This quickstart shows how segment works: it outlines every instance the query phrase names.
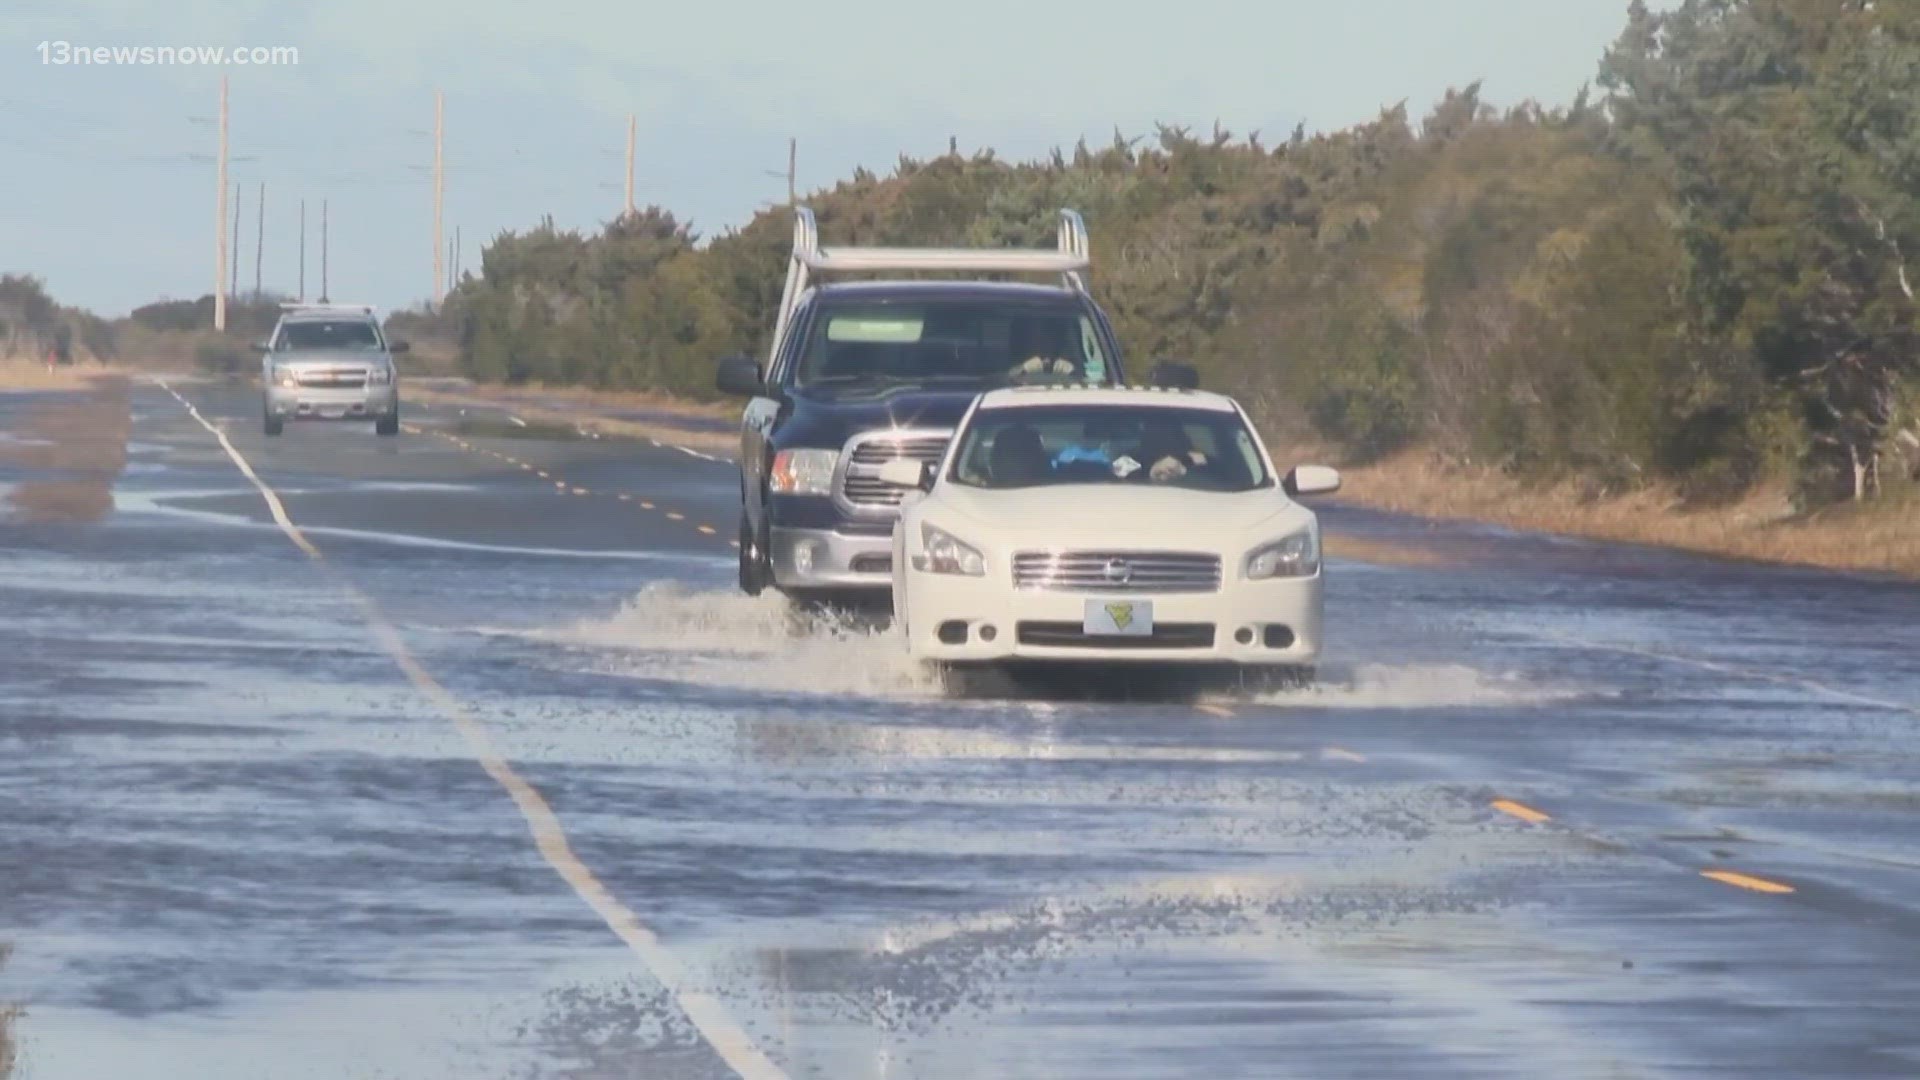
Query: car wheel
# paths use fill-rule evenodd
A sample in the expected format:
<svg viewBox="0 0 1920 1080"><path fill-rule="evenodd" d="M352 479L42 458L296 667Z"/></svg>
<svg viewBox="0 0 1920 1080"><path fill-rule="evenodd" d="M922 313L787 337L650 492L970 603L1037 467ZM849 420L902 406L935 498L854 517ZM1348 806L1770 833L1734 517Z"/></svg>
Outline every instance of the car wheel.
<svg viewBox="0 0 1920 1080"><path fill-rule="evenodd" d="M270 415L263 417L263 434L268 437L276 437L282 434L284 421L280 418Z"/></svg>
<svg viewBox="0 0 1920 1080"><path fill-rule="evenodd" d="M377 435L384 437L396 436L399 432L399 416L397 409L376 419L375 428Z"/></svg>

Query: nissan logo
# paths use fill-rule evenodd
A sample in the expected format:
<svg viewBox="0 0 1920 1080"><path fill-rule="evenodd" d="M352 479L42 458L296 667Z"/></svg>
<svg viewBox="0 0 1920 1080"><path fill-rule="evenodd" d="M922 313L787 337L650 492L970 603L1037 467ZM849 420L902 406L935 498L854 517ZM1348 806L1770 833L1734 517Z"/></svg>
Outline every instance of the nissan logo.
<svg viewBox="0 0 1920 1080"><path fill-rule="evenodd" d="M1104 569L1104 576L1109 583L1122 584L1129 582L1133 574L1133 567L1129 562L1123 559L1116 558L1109 560Z"/></svg>

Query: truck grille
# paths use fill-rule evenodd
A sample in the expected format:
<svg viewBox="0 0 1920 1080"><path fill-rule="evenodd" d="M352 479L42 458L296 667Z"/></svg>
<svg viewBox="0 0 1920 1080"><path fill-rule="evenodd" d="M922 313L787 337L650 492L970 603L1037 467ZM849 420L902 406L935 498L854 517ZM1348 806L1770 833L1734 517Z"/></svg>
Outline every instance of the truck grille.
<svg viewBox="0 0 1920 1080"><path fill-rule="evenodd" d="M905 493L903 489L882 482L878 475L881 466L892 460L904 458L937 465L945 454L950 433L920 433L902 434L879 432L857 438L845 456L841 481L841 495L850 506L868 510L884 510L898 507Z"/></svg>
<svg viewBox="0 0 1920 1080"><path fill-rule="evenodd" d="M366 384L367 374L366 369L339 368L299 370L295 375L300 385L306 387L329 388L360 388Z"/></svg>
<svg viewBox="0 0 1920 1080"><path fill-rule="evenodd" d="M1215 555L1200 553L1099 551L1071 551L1063 552L1018 552L1013 559L1013 572L1015 588L1030 590L1115 593L1209 593L1218 591L1221 580L1221 559Z"/></svg>

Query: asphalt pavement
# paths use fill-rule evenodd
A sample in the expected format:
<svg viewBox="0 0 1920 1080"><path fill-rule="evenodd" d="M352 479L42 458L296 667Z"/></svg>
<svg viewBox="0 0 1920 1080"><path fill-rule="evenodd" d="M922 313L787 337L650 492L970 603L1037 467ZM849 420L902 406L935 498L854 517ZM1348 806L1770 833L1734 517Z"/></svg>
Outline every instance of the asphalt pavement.
<svg viewBox="0 0 1920 1080"><path fill-rule="evenodd" d="M581 436L479 408L411 408L401 437L377 440L369 425L297 425L264 439L254 393L205 383L132 386L127 453L106 514L0 519L0 941L12 942L0 999L21 1002L19 1075L30 1078L1171 1077L1915 1077L1920 1067L1920 586L1408 519L1328 505L1322 519L1371 551L1420 551L1402 565L1331 562L1323 684L1294 692L954 694L907 663L883 627L794 612L732 591L737 473L729 462L668 444ZM0 395L0 434L48 398ZM48 478L0 463L0 491Z"/></svg>

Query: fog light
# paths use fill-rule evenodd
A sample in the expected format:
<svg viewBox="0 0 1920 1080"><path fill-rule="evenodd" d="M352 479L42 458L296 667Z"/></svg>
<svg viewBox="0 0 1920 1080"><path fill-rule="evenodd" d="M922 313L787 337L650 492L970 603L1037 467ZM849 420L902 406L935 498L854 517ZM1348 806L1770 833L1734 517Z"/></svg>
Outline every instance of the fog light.
<svg viewBox="0 0 1920 1080"><path fill-rule="evenodd" d="M815 542L805 541L796 545L793 554L793 561L796 574L804 576L812 573L814 568L816 549Z"/></svg>
<svg viewBox="0 0 1920 1080"><path fill-rule="evenodd" d="M991 625L984 625L979 628L978 633L981 640L987 642L993 642L997 637L997 629Z"/></svg>
<svg viewBox="0 0 1920 1080"><path fill-rule="evenodd" d="M1295 642L1295 636L1291 629L1285 625L1273 624L1265 627L1264 638L1264 644L1271 649L1285 649L1291 647Z"/></svg>
<svg viewBox="0 0 1920 1080"><path fill-rule="evenodd" d="M1242 627L1235 632L1235 641L1242 645L1250 645L1254 639L1254 633L1251 627Z"/></svg>
<svg viewBox="0 0 1920 1080"><path fill-rule="evenodd" d="M936 631L936 635L941 644L952 645L963 645L967 639L968 626L966 622L958 620L950 620L940 624Z"/></svg>

